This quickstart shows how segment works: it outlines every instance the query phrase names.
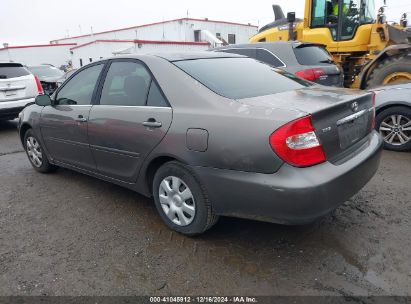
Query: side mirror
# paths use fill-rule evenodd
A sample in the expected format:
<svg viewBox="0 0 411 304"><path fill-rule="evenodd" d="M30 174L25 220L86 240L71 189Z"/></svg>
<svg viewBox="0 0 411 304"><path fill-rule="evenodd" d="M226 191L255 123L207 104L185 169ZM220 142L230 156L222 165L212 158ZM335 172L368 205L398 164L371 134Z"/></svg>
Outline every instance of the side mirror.
<svg viewBox="0 0 411 304"><path fill-rule="evenodd" d="M287 15L287 22L290 23L295 22L296 18L296 16L295 12L288 12Z"/></svg>
<svg viewBox="0 0 411 304"><path fill-rule="evenodd" d="M46 95L38 95L35 100L35 104L41 106L47 106L52 105L52 101L50 97L51 96L44 94Z"/></svg>

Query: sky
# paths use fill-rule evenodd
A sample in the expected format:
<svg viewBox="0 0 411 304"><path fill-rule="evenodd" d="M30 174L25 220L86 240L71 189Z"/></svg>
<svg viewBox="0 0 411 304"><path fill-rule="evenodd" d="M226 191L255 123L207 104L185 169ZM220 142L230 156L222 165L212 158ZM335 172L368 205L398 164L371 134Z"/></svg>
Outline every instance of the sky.
<svg viewBox="0 0 411 304"><path fill-rule="evenodd" d="M273 21L272 3L278 4L282 6L285 14L290 11L295 11L298 17L303 17L304 11L304 0L268 0L248 1L226 0L152 0L148 1L130 0L40 0L0 0L0 48L5 42L14 45L43 44L55 39L89 33L103 31L160 21L185 17L197 18L208 18L212 20L218 20L245 23L250 23L261 26ZM387 19L398 22L403 12L411 12L411 0L387 0ZM382 4L382 0L376 0L377 9Z"/></svg>

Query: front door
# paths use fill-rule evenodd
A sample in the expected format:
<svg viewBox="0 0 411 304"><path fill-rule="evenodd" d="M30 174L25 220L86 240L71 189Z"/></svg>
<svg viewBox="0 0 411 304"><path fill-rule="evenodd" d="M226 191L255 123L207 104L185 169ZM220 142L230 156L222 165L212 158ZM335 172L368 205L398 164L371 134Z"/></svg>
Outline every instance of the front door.
<svg viewBox="0 0 411 304"><path fill-rule="evenodd" d="M95 170L95 163L92 156L89 145L87 131L89 114L92 107L92 101L97 87L97 83L104 64L100 63L86 68L80 71L58 91L52 106L45 107L42 113L40 126L45 145L52 157L56 160L82 169Z"/></svg>
<svg viewBox="0 0 411 304"><path fill-rule="evenodd" d="M145 158L164 137L171 123L172 117L172 110L154 78L144 65L136 60L119 60L112 61L108 70L101 93L99 104L93 106L90 113L88 132L91 150L95 160L99 173L115 179L131 183L136 181L141 164Z"/></svg>

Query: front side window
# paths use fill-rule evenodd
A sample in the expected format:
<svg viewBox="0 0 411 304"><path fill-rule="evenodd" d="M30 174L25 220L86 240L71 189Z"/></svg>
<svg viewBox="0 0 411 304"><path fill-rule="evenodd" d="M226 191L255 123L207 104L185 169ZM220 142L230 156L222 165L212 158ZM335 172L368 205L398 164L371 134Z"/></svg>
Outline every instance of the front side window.
<svg viewBox="0 0 411 304"><path fill-rule="evenodd" d="M58 93L56 100L56 104L63 105L90 105L92 101L93 93L95 89L98 79L104 65L103 64L99 64L87 68L83 70L78 73L66 83Z"/></svg>
<svg viewBox="0 0 411 304"><path fill-rule="evenodd" d="M299 79L291 77L286 73L281 73L276 69L268 65L251 58L215 58L211 59L204 59L177 61L173 63L178 67L214 92L222 96L233 99L240 99L260 96L269 95L286 91L304 88L313 85L310 83Z"/></svg>
<svg viewBox="0 0 411 304"><path fill-rule="evenodd" d="M128 61L122 61L120 62L114 62L111 64L105 80L101 96L100 103L102 105L133 106L145 106L151 82L151 76L145 67L140 63Z"/></svg>

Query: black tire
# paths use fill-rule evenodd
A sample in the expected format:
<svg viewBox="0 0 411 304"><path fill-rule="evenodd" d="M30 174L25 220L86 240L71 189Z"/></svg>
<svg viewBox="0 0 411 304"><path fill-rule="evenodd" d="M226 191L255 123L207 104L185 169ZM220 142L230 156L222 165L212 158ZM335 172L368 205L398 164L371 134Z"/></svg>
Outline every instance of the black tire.
<svg viewBox="0 0 411 304"><path fill-rule="evenodd" d="M165 164L158 169L154 177L152 190L155 204L160 216L169 228L185 235L192 236L198 235L203 233L212 227L218 221L218 216L213 212L211 203L208 198L207 192L205 188L189 167L178 162L173 161ZM188 187L192 194L195 208L195 213L191 223L185 226L179 225L173 222L166 214L160 202L160 184L169 177L177 177ZM178 216L175 212L174 214L178 221Z"/></svg>
<svg viewBox="0 0 411 304"><path fill-rule="evenodd" d="M399 55L388 57L381 61L373 71L369 78L367 82L366 88L368 89L384 85L384 80L390 75L397 72L406 72L411 74L411 58L410 54L402 54L404 55Z"/></svg>
<svg viewBox="0 0 411 304"><path fill-rule="evenodd" d="M376 120L376 129L383 137L387 137L388 131L381 131L381 125L385 120L390 120L391 116L402 115L403 117L403 122L407 121L405 120L411 121L411 108L403 106L393 106L382 111L377 115ZM397 144L391 144L386 140L384 140L384 148L388 150L397 151L402 152L411 150L411 139L407 143L399 145ZM411 132L406 130L406 136L411 137ZM398 142L398 138L396 137L396 138Z"/></svg>
<svg viewBox="0 0 411 304"><path fill-rule="evenodd" d="M38 138L35 134L32 129L28 129L25 134L24 137L23 145L31 165L37 171L41 173L48 173L53 172L58 168L54 165L50 164L50 163ZM28 146L28 141L31 137L32 138L37 142L41 152L42 156L41 160L41 164L40 166L36 165L31 157L30 158Z"/></svg>

